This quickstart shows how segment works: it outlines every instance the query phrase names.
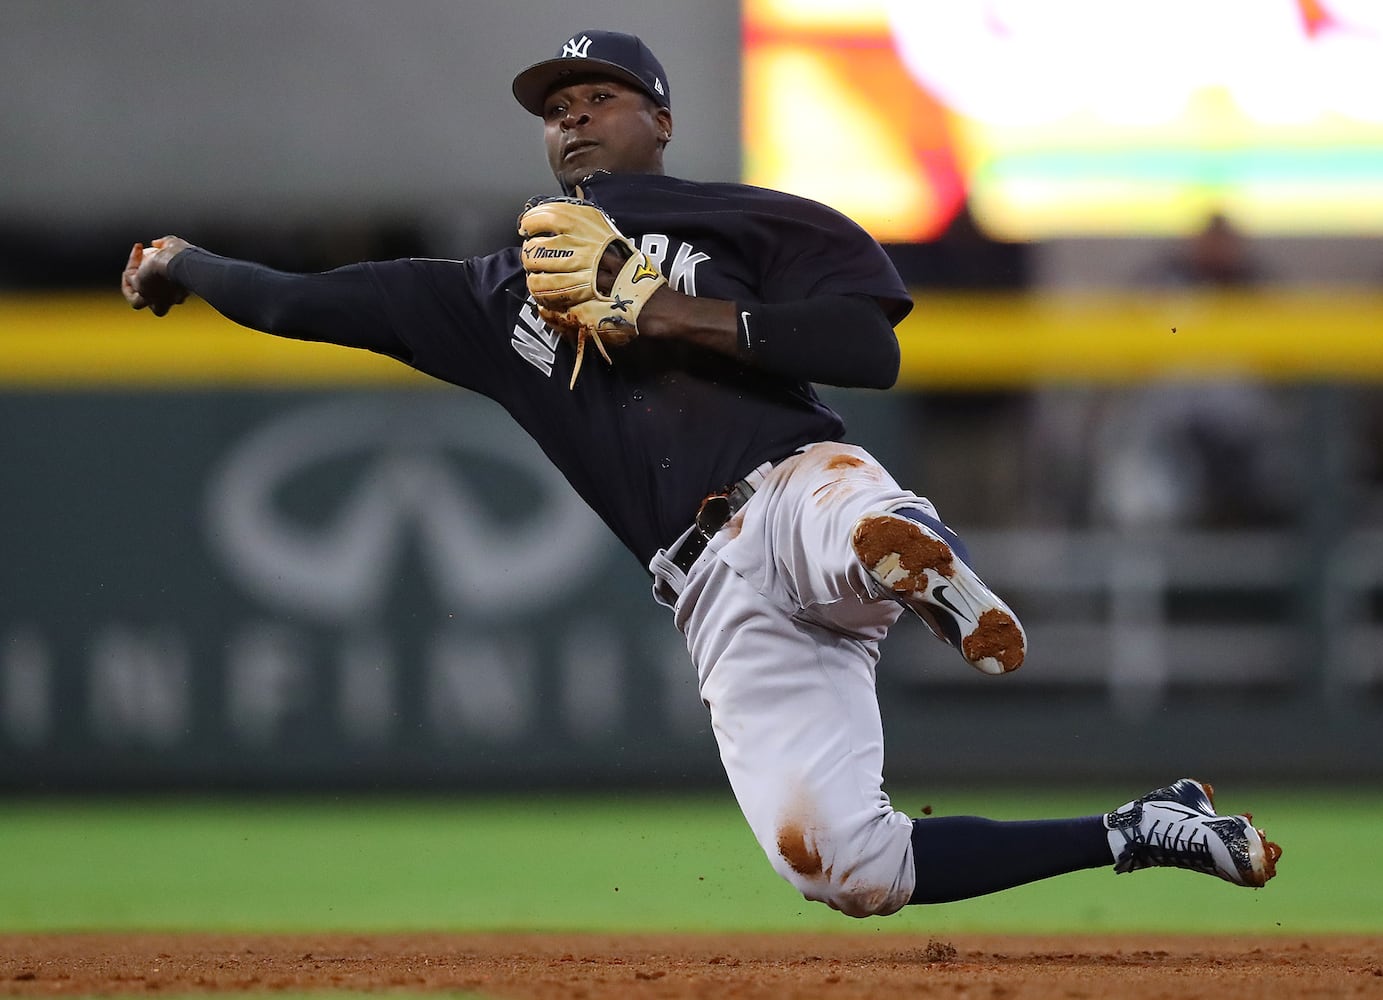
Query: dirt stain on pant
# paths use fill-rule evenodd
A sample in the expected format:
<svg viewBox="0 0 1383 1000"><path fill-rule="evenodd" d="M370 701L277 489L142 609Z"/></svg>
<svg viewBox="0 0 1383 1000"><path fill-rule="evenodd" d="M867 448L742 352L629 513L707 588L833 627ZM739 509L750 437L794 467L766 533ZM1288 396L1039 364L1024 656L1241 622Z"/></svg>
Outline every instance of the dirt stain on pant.
<svg viewBox="0 0 1383 1000"><path fill-rule="evenodd" d="M797 820L789 820L778 829L777 844L779 853L796 874L809 878L815 878L823 875L821 855L816 848L808 843L808 831L803 823Z"/></svg>
<svg viewBox="0 0 1383 1000"><path fill-rule="evenodd" d="M834 453L826 456L822 466L825 472L836 474L833 479L816 488L812 494L819 506L838 499L854 488L856 479L865 478L875 480L879 479L877 470L869 468L866 462L853 455L842 453Z"/></svg>

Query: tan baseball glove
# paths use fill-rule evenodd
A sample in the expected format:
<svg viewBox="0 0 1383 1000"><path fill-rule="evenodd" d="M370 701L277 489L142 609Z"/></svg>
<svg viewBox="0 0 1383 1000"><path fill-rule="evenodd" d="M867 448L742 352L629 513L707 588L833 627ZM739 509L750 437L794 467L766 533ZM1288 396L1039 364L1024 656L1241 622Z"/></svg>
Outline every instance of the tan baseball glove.
<svg viewBox="0 0 1383 1000"><path fill-rule="evenodd" d="M650 257L637 250L598 206L581 198L557 197L530 200L518 221L527 286L543 320L577 348L570 387L574 387L588 340L592 340L608 364L611 360L606 346L619 347L629 343L638 335L637 318L648 299L667 283ZM606 292L599 286L610 283ZM609 262L602 268L602 257Z"/></svg>

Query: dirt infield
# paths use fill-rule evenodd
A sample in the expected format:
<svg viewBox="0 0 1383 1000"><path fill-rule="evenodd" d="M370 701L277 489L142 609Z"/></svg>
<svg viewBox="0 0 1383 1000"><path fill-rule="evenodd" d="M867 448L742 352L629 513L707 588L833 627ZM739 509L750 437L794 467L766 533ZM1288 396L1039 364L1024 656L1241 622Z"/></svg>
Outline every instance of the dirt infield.
<svg viewBox="0 0 1383 1000"><path fill-rule="evenodd" d="M1219 1000L1319 997L1383 998L1383 938L960 937L942 940L884 933L823 936L383 935L0 935L0 995L29 996L306 991L470 991L496 998L857 998L887 996L998 998L1213 998Z"/></svg>

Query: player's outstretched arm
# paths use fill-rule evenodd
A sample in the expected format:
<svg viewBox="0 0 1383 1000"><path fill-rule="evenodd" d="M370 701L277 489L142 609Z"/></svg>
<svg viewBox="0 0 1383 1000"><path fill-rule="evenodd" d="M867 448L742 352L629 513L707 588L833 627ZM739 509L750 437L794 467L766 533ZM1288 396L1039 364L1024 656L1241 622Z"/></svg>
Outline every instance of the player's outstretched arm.
<svg viewBox="0 0 1383 1000"><path fill-rule="evenodd" d="M301 274L279 271L253 262L217 256L172 235L152 241L148 247L135 243L122 275L122 293L134 309L148 308L159 317L194 293L230 320L255 330L294 339L311 340L367 349L404 360L410 354L386 318L378 289L366 271L367 265L352 265L321 273Z"/></svg>

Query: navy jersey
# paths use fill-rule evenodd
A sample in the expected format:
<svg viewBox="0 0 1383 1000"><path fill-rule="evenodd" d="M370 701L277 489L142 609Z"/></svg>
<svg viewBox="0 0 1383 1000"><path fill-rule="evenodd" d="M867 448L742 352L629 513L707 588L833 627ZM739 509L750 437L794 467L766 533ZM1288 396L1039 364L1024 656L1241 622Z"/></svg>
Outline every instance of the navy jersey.
<svg viewBox="0 0 1383 1000"><path fill-rule="evenodd" d="M686 345L639 339L613 353L613 366L592 353L573 390L568 388L575 350L543 325L527 293L519 251L517 247L463 262L417 259L364 264L381 289L389 322L407 349L407 362L423 372L484 394L500 403L534 439L580 495L643 563L687 528L704 496L734 482L761 463L784 457L806 442L841 439L845 426L808 385L757 372L731 358ZM583 191L609 213L624 234L656 260L672 288L685 293L746 303L775 303L833 294L858 294L879 298L895 323L912 305L900 278L879 245L850 220L823 205L784 194L735 184L699 183L656 175L602 175ZM841 351L849 351L849 331L842 331Z"/></svg>
<svg viewBox="0 0 1383 1000"><path fill-rule="evenodd" d="M704 496L728 486L762 463L783 458L807 442L842 438L843 421L819 400L806 378L849 384L889 384L898 348L889 328L912 307L905 288L881 247L847 218L813 201L742 185L697 183L659 175L602 175L589 182L584 193L603 207L627 236L656 261L673 290L752 306L818 300L818 315L834 317L826 304L861 297L877 300L888 320L868 307L870 327L850 328L861 319L843 317L840 330L794 338L791 324L758 366L685 342L640 338L619 349L609 366L592 350L573 391L568 387L576 350L542 323L527 290L518 246L466 261L415 259L358 264L317 275L291 275L191 248L172 259L169 274L234 321L276 334L361 347L387 354L433 376L494 398L521 424L580 495L644 564L688 527Z"/></svg>

